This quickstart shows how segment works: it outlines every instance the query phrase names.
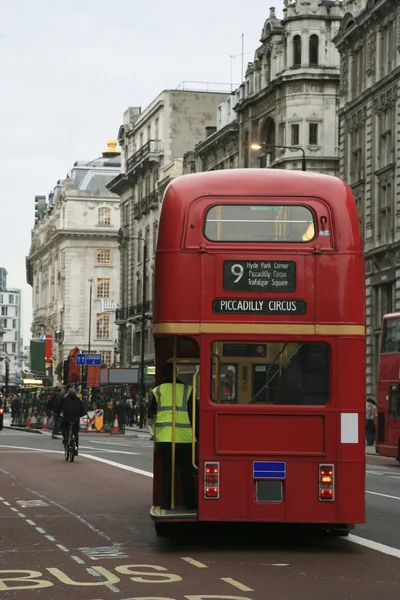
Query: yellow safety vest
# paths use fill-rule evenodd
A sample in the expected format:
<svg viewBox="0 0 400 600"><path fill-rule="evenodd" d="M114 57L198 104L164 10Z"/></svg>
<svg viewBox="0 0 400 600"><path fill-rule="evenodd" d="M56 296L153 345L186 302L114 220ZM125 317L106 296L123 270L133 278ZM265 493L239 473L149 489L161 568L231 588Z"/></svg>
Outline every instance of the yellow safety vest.
<svg viewBox="0 0 400 600"><path fill-rule="evenodd" d="M152 390L157 402L157 409L155 430L156 442L172 442L172 426L173 392L173 383L164 383ZM192 387L181 383L176 383L176 390L175 435L175 443L192 444L192 429L187 412L188 400L192 391Z"/></svg>

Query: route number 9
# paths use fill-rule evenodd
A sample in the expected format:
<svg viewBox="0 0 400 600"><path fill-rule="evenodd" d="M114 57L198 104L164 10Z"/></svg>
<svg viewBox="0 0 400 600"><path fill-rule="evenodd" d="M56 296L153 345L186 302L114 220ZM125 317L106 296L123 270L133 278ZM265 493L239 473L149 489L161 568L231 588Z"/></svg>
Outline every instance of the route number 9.
<svg viewBox="0 0 400 600"><path fill-rule="evenodd" d="M232 274L237 278L234 281L234 283L238 283L242 278L244 273L244 269L242 265L238 264L234 264L233 266L232 264L231 270Z"/></svg>

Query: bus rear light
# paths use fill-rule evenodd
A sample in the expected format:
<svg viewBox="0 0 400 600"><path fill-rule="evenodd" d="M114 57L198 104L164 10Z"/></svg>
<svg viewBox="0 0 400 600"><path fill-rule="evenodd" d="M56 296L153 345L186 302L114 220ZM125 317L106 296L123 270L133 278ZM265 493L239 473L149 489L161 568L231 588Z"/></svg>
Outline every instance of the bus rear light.
<svg viewBox="0 0 400 600"><path fill-rule="evenodd" d="M209 499L219 499L219 463L205 463L204 470L204 498Z"/></svg>
<svg viewBox="0 0 400 600"><path fill-rule="evenodd" d="M334 501L334 465L319 465L319 499L322 501Z"/></svg>

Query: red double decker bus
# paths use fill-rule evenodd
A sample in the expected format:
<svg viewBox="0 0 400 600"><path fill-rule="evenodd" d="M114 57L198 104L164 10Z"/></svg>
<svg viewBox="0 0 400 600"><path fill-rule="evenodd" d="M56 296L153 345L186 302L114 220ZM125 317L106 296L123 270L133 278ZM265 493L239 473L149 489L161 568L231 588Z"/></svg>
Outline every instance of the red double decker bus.
<svg viewBox="0 0 400 600"><path fill-rule="evenodd" d="M313 524L344 536L365 518L365 292L364 261L355 200L347 184L336 178L310 173L260 169L240 169L180 176L166 190L161 211L155 270L154 330L156 354L156 382L161 383L161 366L167 361L174 363L174 377L193 386L192 402L198 404L197 440L193 435L192 459L197 481L198 509L183 510L179 474L175 468L175 443L172 439L172 476L171 509L161 510L161 471L157 445L155 451L153 505L150 512L159 534L165 534L170 524L177 521L282 522Z"/></svg>
<svg viewBox="0 0 400 600"><path fill-rule="evenodd" d="M383 316L383 322L381 342L381 351L379 359L378 394L375 436L376 450L379 455L396 458L400 463L400 313L391 313Z"/></svg>

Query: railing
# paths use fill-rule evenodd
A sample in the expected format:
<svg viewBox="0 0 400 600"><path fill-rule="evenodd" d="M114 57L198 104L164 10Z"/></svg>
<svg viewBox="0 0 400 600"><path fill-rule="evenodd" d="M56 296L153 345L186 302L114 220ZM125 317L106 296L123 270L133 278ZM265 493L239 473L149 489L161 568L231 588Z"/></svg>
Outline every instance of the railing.
<svg viewBox="0 0 400 600"><path fill-rule="evenodd" d="M134 169L136 165L140 163L144 160L151 154L159 154L162 152L161 145L161 140L150 140L147 142L127 160L127 172L128 172Z"/></svg>
<svg viewBox="0 0 400 600"><path fill-rule="evenodd" d="M142 216L150 212L150 210L158 208L159 202L158 198L159 198L157 191L153 191L148 195L135 203L133 209L133 215L135 220L138 220Z"/></svg>
<svg viewBox="0 0 400 600"><path fill-rule="evenodd" d="M127 307L122 307L124 308L117 308L116 313L116 322L120 321L124 321L127 320L128 316L128 311Z"/></svg>
<svg viewBox="0 0 400 600"><path fill-rule="evenodd" d="M129 318L137 317L141 317L142 313L142 303L138 303L140 304L133 305L129 307ZM152 301L146 301L145 304L145 312L147 313L152 311Z"/></svg>

